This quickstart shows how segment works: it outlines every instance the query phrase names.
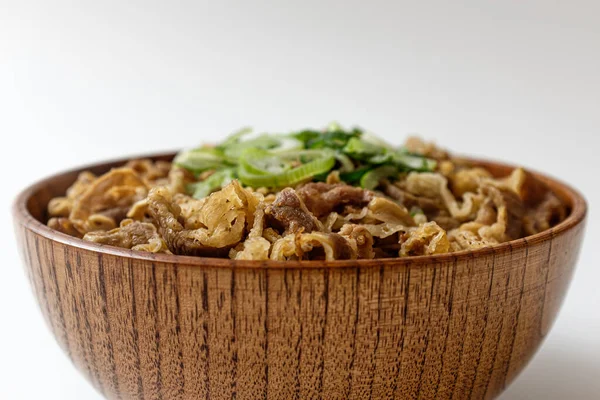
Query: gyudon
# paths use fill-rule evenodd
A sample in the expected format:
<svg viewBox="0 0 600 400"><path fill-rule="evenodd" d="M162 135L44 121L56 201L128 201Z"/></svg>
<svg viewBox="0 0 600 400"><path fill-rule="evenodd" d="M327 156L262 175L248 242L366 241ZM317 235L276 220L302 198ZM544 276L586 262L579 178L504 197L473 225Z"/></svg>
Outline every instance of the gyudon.
<svg viewBox="0 0 600 400"><path fill-rule="evenodd" d="M289 134L253 134L247 130L234 134L217 146L204 146L179 153L172 162L133 160L100 176L84 171L62 197L50 200L48 226L64 233L98 243L149 252L253 260L367 259L438 254L493 245L540 232L563 220L567 213L566 207L547 187L521 168L504 177L495 177L486 169L455 158L431 144L412 137L401 148L396 148L358 129L348 131L334 124L323 131L306 130Z"/></svg>

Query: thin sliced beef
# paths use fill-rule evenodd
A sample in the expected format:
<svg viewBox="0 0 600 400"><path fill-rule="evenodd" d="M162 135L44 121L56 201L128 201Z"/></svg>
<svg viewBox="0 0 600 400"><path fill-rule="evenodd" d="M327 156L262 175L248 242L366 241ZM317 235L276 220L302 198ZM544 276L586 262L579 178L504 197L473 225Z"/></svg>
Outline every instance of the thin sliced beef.
<svg viewBox="0 0 600 400"><path fill-rule="evenodd" d="M328 214L333 211L339 210L348 205L361 207L366 206L373 197L373 193L370 191L344 184L331 184L320 182L313 182L300 187L297 192L309 211L319 218Z"/></svg>
<svg viewBox="0 0 600 400"><path fill-rule="evenodd" d="M153 224L135 221L136 222L131 222L109 231L99 231L87 233L83 238L85 240L97 243L131 249L136 246L144 244L148 244L151 239L160 237L157 232L156 228Z"/></svg>
<svg viewBox="0 0 600 400"><path fill-rule="evenodd" d="M439 209L443 207L441 201L438 200L420 196L416 196L403 189L396 185L387 182L384 186L384 191L386 195L397 201L409 209L413 207L417 207L424 211L427 214L439 211Z"/></svg>
<svg viewBox="0 0 600 400"><path fill-rule="evenodd" d="M567 207L551 192L547 192L544 200L535 208L529 210L524 218L524 230L527 235L531 235L548 229L566 218L567 212Z"/></svg>
<svg viewBox="0 0 600 400"><path fill-rule="evenodd" d="M126 218L131 206L126 206L122 207L115 207L105 210L102 211L98 213L106 217L112 218L117 225Z"/></svg>
<svg viewBox="0 0 600 400"><path fill-rule="evenodd" d="M300 232L308 233L318 229L317 222L312 214L310 213L300 197L293 188L287 188L278 193L273 203L266 208L265 213L273 223L283 229L286 234Z"/></svg>
<svg viewBox="0 0 600 400"><path fill-rule="evenodd" d="M503 206L507 209L506 234L509 239L514 239L522 237L523 225L523 219L525 215L525 206L517 194L509 190L500 189L491 185L486 184L481 186L481 192L492 201L497 211L499 207Z"/></svg>
<svg viewBox="0 0 600 400"><path fill-rule="evenodd" d="M167 187L157 187L152 189L148 196L148 212L159 232L164 239L170 251L175 254L199 256L226 256L230 249L241 241L244 234L246 223L246 212L248 205L245 200L246 194L237 181L233 181L223 189L210 195L201 208L197 210L199 227L195 229L186 229L181 207L173 202L173 196Z"/></svg>

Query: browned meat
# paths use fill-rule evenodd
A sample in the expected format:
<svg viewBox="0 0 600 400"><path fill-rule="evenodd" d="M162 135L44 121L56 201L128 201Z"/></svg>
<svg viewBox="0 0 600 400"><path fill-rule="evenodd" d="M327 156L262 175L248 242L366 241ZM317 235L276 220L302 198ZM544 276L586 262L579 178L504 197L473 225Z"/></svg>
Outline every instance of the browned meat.
<svg viewBox="0 0 600 400"><path fill-rule="evenodd" d="M431 217L430 219L438 224L443 229L448 231L460 227L460 222L454 218L449 215L446 211L441 211L436 215Z"/></svg>
<svg viewBox="0 0 600 400"><path fill-rule="evenodd" d="M109 231L100 231L87 233L84 237L84 240L90 241L102 244L116 246L130 249L135 246L146 244L153 238L157 237L158 234L155 226L149 223L138 222L136 221L114 229Z"/></svg>
<svg viewBox="0 0 600 400"><path fill-rule="evenodd" d="M416 196L408 192L394 184L388 183L383 185L385 194L402 204L407 208L417 207L424 211L425 215L432 212L436 212L442 207L442 203L438 200L420 196Z"/></svg>
<svg viewBox="0 0 600 400"><path fill-rule="evenodd" d="M337 260L356 259L357 254L356 253L349 244L347 240L340 235L335 233L328 233L329 237L333 245L334 253L333 260Z"/></svg>
<svg viewBox="0 0 600 400"><path fill-rule="evenodd" d="M443 204L440 199L434 199L426 197L414 195L403 189L396 184L386 183L384 186L384 190L387 195L402 204L407 208L414 208L422 210L427 217L428 220L437 222L436 223L441 227L446 230L457 228L461 223L455 218L454 218L444 209Z"/></svg>
<svg viewBox="0 0 600 400"><path fill-rule="evenodd" d="M246 222L245 210L247 206L241 196L245 195L238 183L234 181L224 189L210 196L199 211L198 221L203 227L195 229L186 229L179 220L181 216L181 208L173 200L169 189L162 187L152 189L148 196L148 212L166 243L170 251L176 254L203 256L226 256L231 248L240 242L244 233Z"/></svg>
<svg viewBox="0 0 600 400"><path fill-rule="evenodd" d="M567 213L567 210L564 204L551 192L547 192L544 200L534 209L530 209L524 219L524 227L526 235L531 235L542 231L548 229L564 219Z"/></svg>
<svg viewBox="0 0 600 400"><path fill-rule="evenodd" d="M292 188L286 188L277 194L276 198L273 203L266 208L265 214L273 219L288 233L304 232L307 233L311 232L318 227L314 217L309 211L297 193Z"/></svg>
<svg viewBox="0 0 600 400"><path fill-rule="evenodd" d="M125 207L116 207L105 210L98 213L102 215L113 219L117 225L123 220L126 218L130 208L131 207L127 206Z"/></svg>
<svg viewBox="0 0 600 400"><path fill-rule="evenodd" d="M309 183L299 188L297 192L306 205L307 209L312 212L315 216L320 218L337 209L349 205L363 207L373 198L373 193L364 189L343 184L331 184L320 182L313 183Z"/></svg>
<svg viewBox="0 0 600 400"><path fill-rule="evenodd" d="M553 195L547 185L539 179L535 177L532 173L528 172L524 172L525 176L525 179L521 189L522 193L520 193L521 197L526 205L530 207L534 207L540 204L547 198L547 194Z"/></svg>
<svg viewBox="0 0 600 400"><path fill-rule="evenodd" d="M497 221L497 212L496 207L493 200L489 198L487 198L482 205L479 210L476 217L475 222L485 225L491 225Z"/></svg>
<svg viewBox="0 0 600 400"><path fill-rule="evenodd" d="M506 235L511 239L522 237L523 223L523 218L525 214L525 206L517 194L511 191L503 189L500 189L491 185L485 184L481 186L481 193L491 199L497 209L502 206L506 207L507 214L506 229Z"/></svg>

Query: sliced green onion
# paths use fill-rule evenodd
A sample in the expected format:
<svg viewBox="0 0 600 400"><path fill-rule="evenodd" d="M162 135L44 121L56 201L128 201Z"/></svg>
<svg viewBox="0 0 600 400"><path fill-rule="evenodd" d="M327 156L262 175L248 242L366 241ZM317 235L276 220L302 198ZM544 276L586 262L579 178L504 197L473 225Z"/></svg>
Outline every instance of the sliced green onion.
<svg viewBox="0 0 600 400"><path fill-rule="evenodd" d="M281 158L280 164L290 163L295 158L297 159L310 157L310 161L298 166L287 169L282 169L278 172L274 173L265 170L260 167L263 163L262 158L256 151L245 152L240 162L238 173L241 182L247 185L255 187L281 187L294 185L321 173L331 170L335 164L335 158L333 153L328 151L315 152L313 151L304 151L294 155L290 154L275 156Z"/></svg>
<svg viewBox="0 0 600 400"><path fill-rule="evenodd" d="M245 127L229 135L218 147L223 149L233 145L241 141L242 138L247 135L251 133L252 133L253 129L249 127Z"/></svg>
<svg viewBox="0 0 600 400"><path fill-rule="evenodd" d="M386 148L379 146L370 142L365 141L359 138L353 137L348 141L343 150L347 154L355 158L363 158L372 156L385 154L387 150Z"/></svg>
<svg viewBox="0 0 600 400"><path fill-rule="evenodd" d="M244 167L245 171L254 174L260 175L279 174L292 168L292 163L289 159L287 160L278 155L265 150L251 148L246 150L240 157L240 164Z"/></svg>
<svg viewBox="0 0 600 400"><path fill-rule="evenodd" d="M238 160L240 165L244 167L247 172L263 175L278 174L298 166L298 164L305 164L316 159L326 156L331 156L335 153L327 150L305 150L276 153L266 150L251 148L244 151Z"/></svg>
<svg viewBox="0 0 600 400"><path fill-rule="evenodd" d="M315 182L326 182L330 174L330 171L325 171L325 172L318 174L317 174L312 177L312 181Z"/></svg>
<svg viewBox="0 0 600 400"><path fill-rule="evenodd" d="M273 135L263 134L251 139L243 140L228 146L219 146L221 147L226 158L232 161L237 160L243 152L249 149L255 149L268 150L274 153L283 152L294 150L300 150L304 148L304 144L299 140L290 136L278 135Z"/></svg>
<svg viewBox="0 0 600 400"><path fill-rule="evenodd" d="M330 149L339 150L343 149L351 138L357 137L361 134L357 131L348 132L340 131L328 131L314 138L309 140L305 143L305 147L309 149L319 149L326 148Z"/></svg>
<svg viewBox="0 0 600 400"><path fill-rule="evenodd" d="M214 169L222 166L226 163L214 148L198 148L200 149L189 150L181 152L174 158L173 163L178 166L189 170L195 173L199 173L210 169Z"/></svg>
<svg viewBox="0 0 600 400"><path fill-rule="evenodd" d="M384 153L375 155L367 159L368 164L380 165L384 164L389 163L393 160L393 155L388 152Z"/></svg>
<svg viewBox="0 0 600 400"><path fill-rule="evenodd" d="M345 182L349 184L354 184L359 183L361 179L367 172L371 170L371 168L366 166L365 166L358 168L351 172L343 173L340 174L340 179Z"/></svg>
<svg viewBox="0 0 600 400"><path fill-rule="evenodd" d="M350 172L354 170L355 168L353 161L346 155L338 152L335 155L336 160L341 164L340 172L344 173L345 172Z"/></svg>
<svg viewBox="0 0 600 400"><path fill-rule="evenodd" d="M295 138L295 139L299 140L303 143L305 148L309 148L308 144L313 141L320 137L323 133L319 131L307 129L302 131L297 132L290 134L290 136Z"/></svg>
<svg viewBox="0 0 600 400"><path fill-rule="evenodd" d="M364 174L360 180L360 186L366 189L373 190L381 183L379 182L385 178L398 176L398 170L395 166L386 165L371 170Z"/></svg>
<svg viewBox="0 0 600 400"><path fill-rule="evenodd" d="M395 148L394 147L384 140L380 138L369 132L365 132L361 135L361 139L364 141L372 144L389 150L393 150Z"/></svg>
<svg viewBox="0 0 600 400"><path fill-rule="evenodd" d="M292 185L308 179L325 179L330 171L337 164L340 174L340 179L349 184L361 185L368 188L375 188L383 178L396 176L398 172L417 171L434 171L437 165L436 161L419 155L413 154L402 148L398 149L393 148L386 142L358 128L346 130L337 123L332 123L324 130L306 130L286 135L252 134L251 128L245 128L231 135L217 147L204 147L179 153L174 160L174 164L198 174L208 170L215 170L215 174L204 181L193 185L195 196L206 195L237 173L241 181L246 185L277 187Z"/></svg>
<svg viewBox="0 0 600 400"><path fill-rule="evenodd" d="M294 150L300 150L304 147L302 142L294 138L289 136L284 136L282 135L277 138L279 142L274 146L268 149L272 152L279 153L286 152Z"/></svg>
<svg viewBox="0 0 600 400"><path fill-rule="evenodd" d="M218 157L222 157L222 153L217 147L205 145L200 147L189 150L187 151L194 153L203 153L211 155Z"/></svg>
<svg viewBox="0 0 600 400"><path fill-rule="evenodd" d="M334 132L343 131L343 127L337 122L335 120L328 125L326 130L329 132Z"/></svg>
<svg viewBox="0 0 600 400"><path fill-rule="evenodd" d="M215 172L205 180L188 185L187 190L194 198L200 199L205 197L214 191L223 187L230 183L235 177L234 168L227 168Z"/></svg>
<svg viewBox="0 0 600 400"><path fill-rule="evenodd" d="M421 156L408 153L405 149L400 149L394 153L392 158L393 162L401 168L407 171L412 171L429 172L434 171L437 165L436 160L431 159Z"/></svg>

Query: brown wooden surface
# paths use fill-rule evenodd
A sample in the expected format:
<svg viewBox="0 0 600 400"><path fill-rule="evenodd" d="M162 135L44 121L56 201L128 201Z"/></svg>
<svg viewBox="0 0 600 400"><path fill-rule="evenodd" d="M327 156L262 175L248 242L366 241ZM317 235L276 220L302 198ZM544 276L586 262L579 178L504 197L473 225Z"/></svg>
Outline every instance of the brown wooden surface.
<svg viewBox="0 0 600 400"><path fill-rule="evenodd" d="M79 369L102 394L111 399L425 399L495 398L528 362L551 327L572 277L583 233L586 208L584 200L571 189L542 176L573 209L568 219L550 231L488 249L430 257L334 262L260 262L184 257L136 252L89 243L53 231L41 224L49 198L63 193L76 176L76 170L44 180L24 191L14 204L15 229L30 282L44 316L57 341ZM491 165L497 173L505 173L510 167ZM94 171L103 172L116 163L97 166Z"/></svg>

